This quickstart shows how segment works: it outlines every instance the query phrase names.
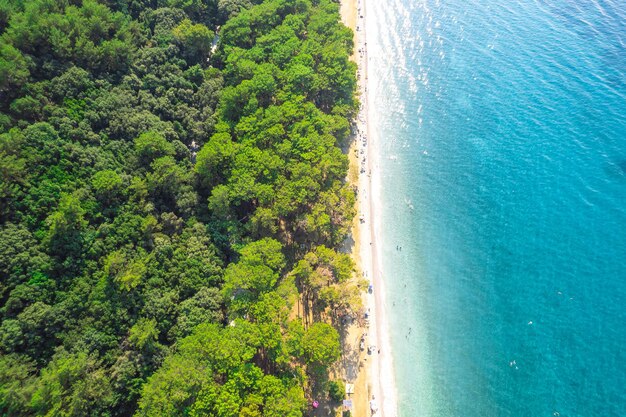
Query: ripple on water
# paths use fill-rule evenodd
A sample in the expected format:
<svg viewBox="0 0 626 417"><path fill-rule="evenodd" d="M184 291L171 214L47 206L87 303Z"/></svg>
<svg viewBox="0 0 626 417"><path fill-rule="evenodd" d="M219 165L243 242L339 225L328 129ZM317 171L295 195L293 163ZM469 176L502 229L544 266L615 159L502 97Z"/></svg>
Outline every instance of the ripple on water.
<svg viewBox="0 0 626 417"><path fill-rule="evenodd" d="M371 102L382 146L381 171L384 227L381 240L393 246L385 251L384 270L393 278L387 287L391 316L400 416L620 415L626 401L626 375L618 370L626 359L621 343L626 333L626 263L626 194L626 59L626 8L618 1L510 0L368 0L368 18L376 19L376 29L368 33L377 98Z"/></svg>

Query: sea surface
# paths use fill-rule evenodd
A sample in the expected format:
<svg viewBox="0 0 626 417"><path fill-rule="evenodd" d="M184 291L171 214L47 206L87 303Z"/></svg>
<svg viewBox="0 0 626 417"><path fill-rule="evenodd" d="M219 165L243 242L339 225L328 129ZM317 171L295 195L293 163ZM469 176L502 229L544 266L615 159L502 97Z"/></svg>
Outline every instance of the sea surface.
<svg viewBox="0 0 626 417"><path fill-rule="evenodd" d="M379 149L382 210L379 230L400 417L452 416L456 417L521 416L626 416L626 4L625 0L366 0L371 132Z"/></svg>

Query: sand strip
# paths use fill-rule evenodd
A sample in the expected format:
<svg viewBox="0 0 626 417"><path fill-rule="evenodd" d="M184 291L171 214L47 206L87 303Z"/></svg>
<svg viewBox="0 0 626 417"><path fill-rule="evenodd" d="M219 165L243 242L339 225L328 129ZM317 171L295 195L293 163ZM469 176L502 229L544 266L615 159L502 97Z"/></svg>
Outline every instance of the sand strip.
<svg viewBox="0 0 626 417"><path fill-rule="evenodd" d="M368 124L369 112L368 100L367 41L365 27L365 0L341 0L341 14L343 22L355 32L355 50L352 58L358 65L358 88L361 106L356 122L355 140L350 150L351 174L358 171L358 178L355 182L354 175L349 175L349 180L358 186L357 203L357 217L353 231L355 243L352 255L364 277L371 285L371 291L364 295L364 304L369 320L369 326L363 330L367 335L365 339L366 348L361 357L365 366L361 368L355 383L353 415L357 417L368 416L372 405L378 409L375 416L395 417L397 413L391 351L385 313L384 281L379 258L376 234L377 225L374 219L380 219L375 214L380 209L377 145Z"/></svg>

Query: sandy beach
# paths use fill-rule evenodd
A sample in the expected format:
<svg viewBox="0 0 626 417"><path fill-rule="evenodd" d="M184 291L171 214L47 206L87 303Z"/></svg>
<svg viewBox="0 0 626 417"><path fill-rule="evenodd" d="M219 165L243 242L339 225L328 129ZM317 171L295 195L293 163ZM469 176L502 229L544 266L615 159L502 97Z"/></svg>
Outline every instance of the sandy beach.
<svg viewBox="0 0 626 417"><path fill-rule="evenodd" d="M352 255L357 265L357 269L370 284L370 290L363 295L363 304L369 323L363 328L353 326L348 337L349 341L344 348L344 356L354 354L345 350L357 351L361 337L365 335L365 350L359 353L358 373L345 369L345 375L355 375L355 379L347 382L354 383L353 406L353 416L364 417L369 415L395 417L397 413L390 343L385 313L384 279L378 254L376 219L381 217L374 215L380 207L377 200L378 192L378 156L376 150L376 143L368 124L370 110L368 104L367 38L365 28L365 0L341 0L341 15L343 23L355 32L355 47L352 58L358 65L358 89L361 107L355 123L354 140L349 152L351 165L348 180L358 189L357 200L357 215L354 223L352 236L355 242ZM374 413L370 410L372 406L378 410Z"/></svg>

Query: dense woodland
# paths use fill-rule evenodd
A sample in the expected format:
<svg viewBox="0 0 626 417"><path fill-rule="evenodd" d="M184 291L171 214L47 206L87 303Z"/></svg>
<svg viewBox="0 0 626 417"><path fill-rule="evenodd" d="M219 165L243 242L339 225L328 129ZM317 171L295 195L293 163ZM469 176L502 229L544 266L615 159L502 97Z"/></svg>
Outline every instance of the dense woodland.
<svg viewBox="0 0 626 417"><path fill-rule="evenodd" d="M347 142L355 109L355 65L347 59L353 47L351 31L339 23L338 4L329 0L0 0L0 416L300 416L307 413L313 393L328 392L328 370L340 355L339 318L359 307L352 259L336 250L345 238L354 212L354 193L345 182L348 162L341 149Z"/></svg>

